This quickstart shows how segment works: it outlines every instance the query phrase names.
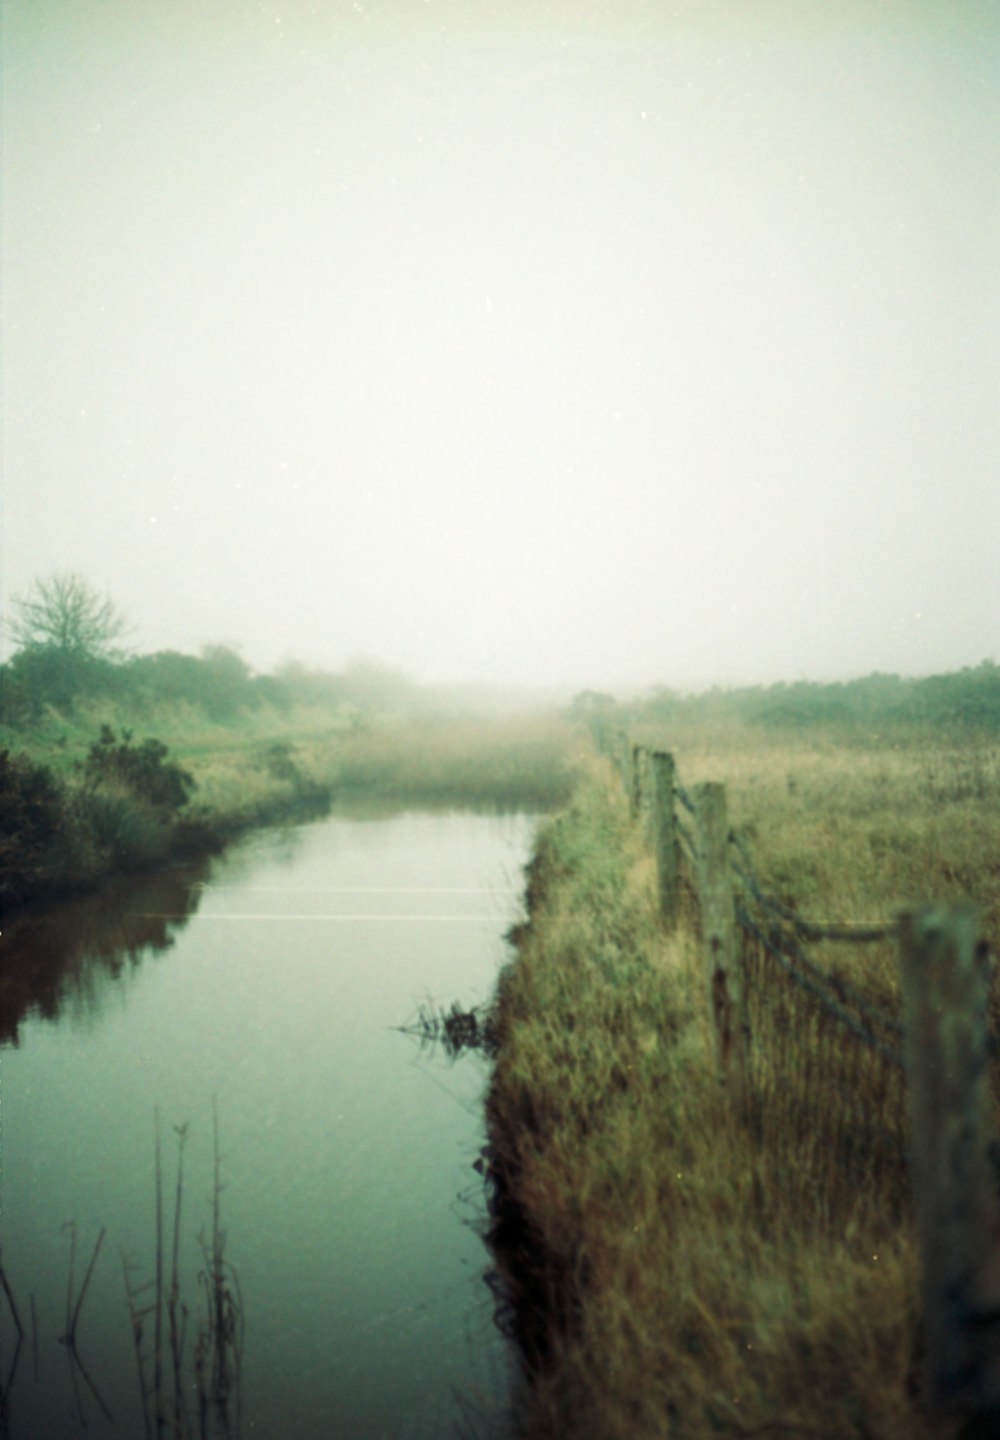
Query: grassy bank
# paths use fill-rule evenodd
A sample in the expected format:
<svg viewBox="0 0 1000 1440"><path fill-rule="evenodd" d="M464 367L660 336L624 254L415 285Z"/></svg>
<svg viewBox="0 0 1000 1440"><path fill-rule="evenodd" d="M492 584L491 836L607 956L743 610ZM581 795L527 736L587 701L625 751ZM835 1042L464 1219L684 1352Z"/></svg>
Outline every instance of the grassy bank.
<svg viewBox="0 0 1000 1440"><path fill-rule="evenodd" d="M701 964L692 934L665 935L658 922L652 862L610 769L597 768L565 811L544 827L530 875L530 916L498 991L500 1046L487 1108L500 1198L495 1239L533 1382L525 1437L600 1440L786 1433L826 1437L920 1437L926 1433L916 1403L917 1271L898 1128L899 1105L872 1067L852 1070L854 1141L852 1146L828 1065L841 1063L812 1030L765 1056L759 1082L774 1112L755 1134L734 1122L715 1077ZM978 901L996 941L997 768L989 749L856 751L803 739L749 748L742 731L673 737L683 783L722 778L762 876L805 913L852 920L884 916L901 900L959 892ZM895 984L891 961L856 959L855 977L882 1001Z"/></svg>
<svg viewBox="0 0 1000 1440"><path fill-rule="evenodd" d="M164 705L156 715L133 715L128 708L86 704L65 713L51 709L29 730L10 730L1 737L0 897L8 905L91 888L106 877L215 851L249 828L323 814L339 796L363 795L417 804L487 805L502 808L552 808L567 799L578 760L579 741L560 721L543 717L496 720L449 716L385 717L358 727L322 709L273 710L264 705L224 724L185 704Z"/></svg>

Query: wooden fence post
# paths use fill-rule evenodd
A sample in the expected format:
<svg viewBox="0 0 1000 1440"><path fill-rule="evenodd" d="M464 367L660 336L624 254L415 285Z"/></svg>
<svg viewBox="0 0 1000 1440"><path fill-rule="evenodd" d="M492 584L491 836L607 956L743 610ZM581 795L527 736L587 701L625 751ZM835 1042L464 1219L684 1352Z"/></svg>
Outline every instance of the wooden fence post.
<svg viewBox="0 0 1000 1440"><path fill-rule="evenodd" d="M698 881L703 951L719 1069L738 1113L743 1113L746 1097L747 1026L744 984L737 957L733 871L729 862L727 805L724 785L706 782L694 788L694 798L700 856Z"/></svg>
<svg viewBox="0 0 1000 1440"><path fill-rule="evenodd" d="M630 751L631 756L630 777L630 806L632 815L637 818L641 813L643 788L642 784L643 752L643 747L636 743L632 743Z"/></svg>
<svg viewBox="0 0 1000 1440"><path fill-rule="evenodd" d="M652 752L646 746L640 746L638 754L638 815L643 824L647 839L652 846L655 836L655 820L656 800L655 783Z"/></svg>
<svg viewBox="0 0 1000 1440"><path fill-rule="evenodd" d="M627 794L631 795L631 741L626 730L620 730L616 735L614 759L624 788Z"/></svg>
<svg viewBox="0 0 1000 1440"><path fill-rule="evenodd" d="M979 944L976 911L970 906L925 906L902 915L900 925L905 1062L907 1079L910 1155L923 1266L926 1403L938 1434L971 1440L1000 1435L1000 1210L997 1200L997 1176L991 1152L995 1131L987 1021L991 966L985 947Z"/></svg>
<svg viewBox="0 0 1000 1440"><path fill-rule="evenodd" d="M679 859L674 797L676 769L673 755L667 752L657 751L651 757L654 801L652 811L654 831L653 841L657 864L658 888L661 916L670 930L676 927L679 915Z"/></svg>

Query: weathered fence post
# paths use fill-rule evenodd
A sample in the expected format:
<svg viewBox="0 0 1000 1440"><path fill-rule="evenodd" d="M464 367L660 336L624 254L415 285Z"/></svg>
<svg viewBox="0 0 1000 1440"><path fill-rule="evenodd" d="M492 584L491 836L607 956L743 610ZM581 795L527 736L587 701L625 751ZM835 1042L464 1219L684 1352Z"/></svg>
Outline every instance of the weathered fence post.
<svg viewBox="0 0 1000 1440"><path fill-rule="evenodd" d="M648 842L652 845L655 837L655 818L656 800L655 783L652 752L646 746L640 746L638 757L638 812L643 825Z"/></svg>
<svg viewBox="0 0 1000 1440"><path fill-rule="evenodd" d="M995 1137L987 1013L992 968L984 946L979 944L976 912L971 906L926 906L901 916L900 937L910 1149L923 1268L926 1402L940 1435L975 1440L1000 1434L1000 1210L997 1200L997 1176L991 1152Z"/></svg>
<svg viewBox="0 0 1000 1440"><path fill-rule="evenodd" d="M651 755L654 801L652 810L654 831L653 840L657 866L658 888L661 916L670 930L676 927L679 914L679 859L674 796L676 771L674 757L668 752L656 751Z"/></svg>
<svg viewBox="0 0 1000 1440"><path fill-rule="evenodd" d="M628 794L630 794L631 774L631 742L626 730L616 732L615 743L615 761L623 786Z"/></svg>
<svg viewBox="0 0 1000 1440"><path fill-rule="evenodd" d="M746 1062L747 1034L745 989L737 958L733 873L729 864L727 807L724 785L705 782L694 789L694 799L700 856L698 882L703 950L719 1068L736 1110L742 1114L746 1097Z"/></svg>
<svg viewBox="0 0 1000 1440"><path fill-rule="evenodd" d="M643 791L643 747L637 743L632 743L630 752L631 756L630 781L630 805L632 816L637 817L641 814Z"/></svg>

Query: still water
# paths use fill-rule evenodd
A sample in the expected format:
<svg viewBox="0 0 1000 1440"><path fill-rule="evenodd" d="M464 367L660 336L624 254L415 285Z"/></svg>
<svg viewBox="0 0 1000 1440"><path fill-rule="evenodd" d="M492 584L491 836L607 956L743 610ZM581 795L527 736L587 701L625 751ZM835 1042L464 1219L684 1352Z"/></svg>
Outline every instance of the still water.
<svg viewBox="0 0 1000 1440"><path fill-rule="evenodd" d="M535 827L529 816L384 812L378 815L337 814L309 826L254 837L208 867L173 871L122 886L96 901L67 905L8 927L0 956L1 1261L25 1334L19 1347L8 1300L0 1293L0 1376L6 1413L0 1431L18 1440L61 1440L72 1435L142 1437L146 1432L123 1267L134 1291L156 1277L156 1114L162 1138L163 1289L170 1288L179 1128L185 1125L179 1255L182 1394L193 1434L200 1434L193 1360L206 1315L203 1243L211 1245L214 1187L213 1108L217 1109L221 1160L220 1218L229 1287L243 1319L241 1366L212 1434L364 1440L507 1434L511 1361L495 1325L482 1236L486 1205L476 1163L482 1143L486 1062L468 1054L455 1061L397 1031L425 1001L471 1006L488 998L507 951L503 935L521 911L522 872ZM61 1343L102 1228L106 1231L77 1319L74 1353ZM143 1321L144 1384L153 1387L153 1314ZM174 1393L165 1318L161 1394ZM70 1299L71 1221L77 1238ZM136 1311L156 1295L152 1288L136 1296Z"/></svg>

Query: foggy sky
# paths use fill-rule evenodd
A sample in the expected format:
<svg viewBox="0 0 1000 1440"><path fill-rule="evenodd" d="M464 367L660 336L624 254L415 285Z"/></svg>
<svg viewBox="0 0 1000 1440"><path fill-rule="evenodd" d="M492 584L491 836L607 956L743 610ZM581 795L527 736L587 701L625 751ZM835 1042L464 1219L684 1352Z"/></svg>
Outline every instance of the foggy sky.
<svg viewBox="0 0 1000 1440"><path fill-rule="evenodd" d="M140 650L232 642L262 670L292 655L331 669L364 654L424 679L583 685L727 683L953 669L1000 655L1000 16L995 0L562 0L5 0L3 601L54 570L78 570L119 603Z"/></svg>

